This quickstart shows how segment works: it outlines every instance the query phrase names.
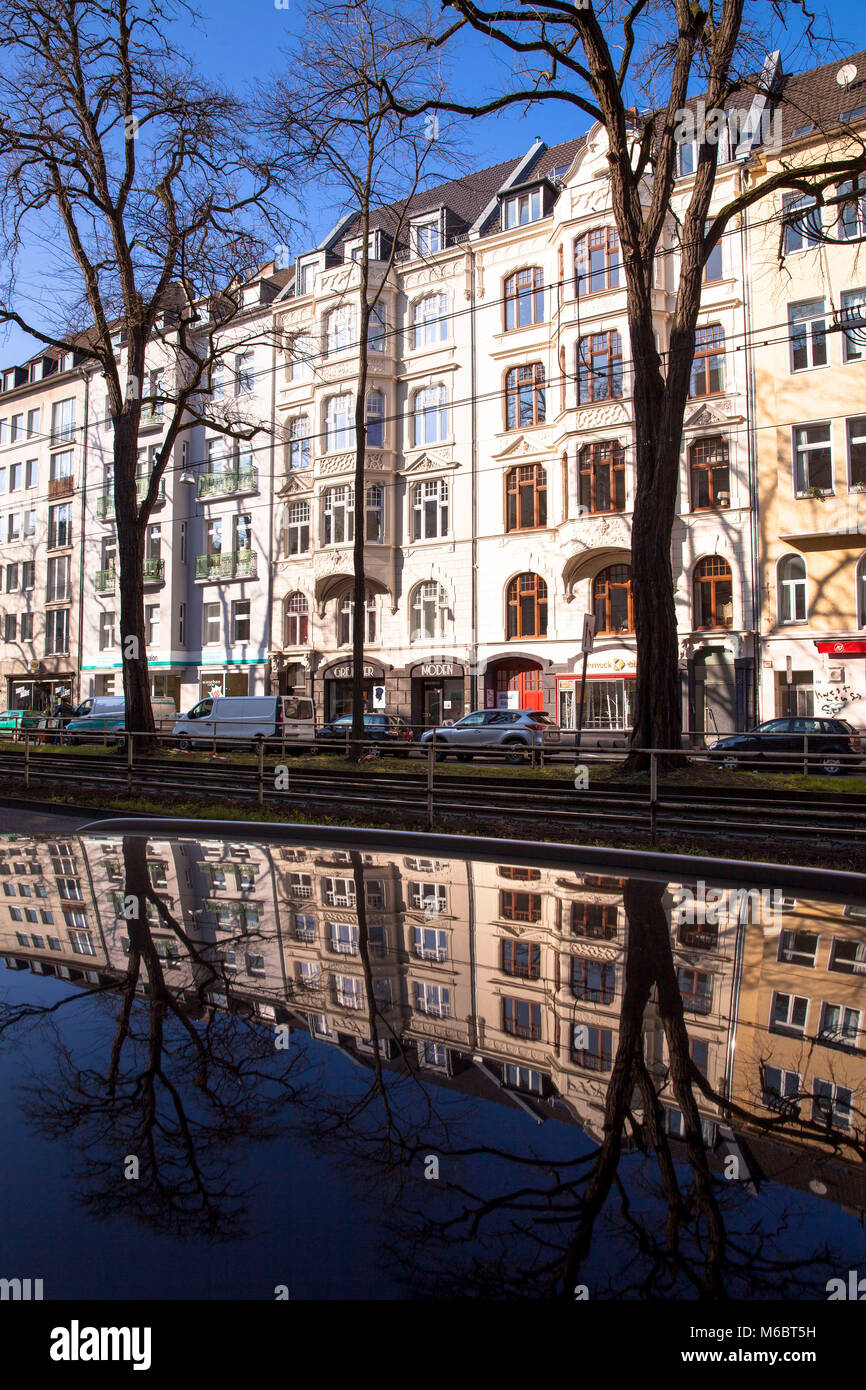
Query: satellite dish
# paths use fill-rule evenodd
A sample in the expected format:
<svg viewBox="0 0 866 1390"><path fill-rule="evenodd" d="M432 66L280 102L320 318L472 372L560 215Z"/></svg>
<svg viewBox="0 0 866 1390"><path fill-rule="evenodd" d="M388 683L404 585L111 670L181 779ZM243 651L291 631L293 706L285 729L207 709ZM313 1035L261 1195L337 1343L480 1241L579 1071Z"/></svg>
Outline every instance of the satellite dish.
<svg viewBox="0 0 866 1390"><path fill-rule="evenodd" d="M857 67L853 64L844 64L837 72L836 77L837 84L841 87L848 87L854 81L857 76Z"/></svg>

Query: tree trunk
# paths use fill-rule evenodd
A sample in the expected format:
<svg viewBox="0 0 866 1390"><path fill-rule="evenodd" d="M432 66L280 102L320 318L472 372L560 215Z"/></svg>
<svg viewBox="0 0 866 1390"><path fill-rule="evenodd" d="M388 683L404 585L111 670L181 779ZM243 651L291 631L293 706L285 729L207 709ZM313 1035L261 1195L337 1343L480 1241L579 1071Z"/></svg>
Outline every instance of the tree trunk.
<svg viewBox="0 0 866 1390"><path fill-rule="evenodd" d="M150 697L145 628L143 574L146 528L146 520L140 519L137 501L135 471L136 448L135 425L123 414L118 421L115 432L115 479L114 483L119 569L120 609L120 633L126 730L152 734L155 728ZM150 740L141 740L136 749L146 750Z"/></svg>

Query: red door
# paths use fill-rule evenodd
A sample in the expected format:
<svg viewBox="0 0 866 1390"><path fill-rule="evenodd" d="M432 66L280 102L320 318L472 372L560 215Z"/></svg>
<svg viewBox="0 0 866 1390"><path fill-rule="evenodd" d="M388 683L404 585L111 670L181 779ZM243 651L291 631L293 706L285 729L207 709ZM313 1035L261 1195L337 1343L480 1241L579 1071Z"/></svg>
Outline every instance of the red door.
<svg viewBox="0 0 866 1390"><path fill-rule="evenodd" d="M541 668L520 666L513 664L506 664L497 668L495 676L496 702L497 706L506 702L499 698L506 692L517 692L518 708L541 711L544 707L543 678Z"/></svg>

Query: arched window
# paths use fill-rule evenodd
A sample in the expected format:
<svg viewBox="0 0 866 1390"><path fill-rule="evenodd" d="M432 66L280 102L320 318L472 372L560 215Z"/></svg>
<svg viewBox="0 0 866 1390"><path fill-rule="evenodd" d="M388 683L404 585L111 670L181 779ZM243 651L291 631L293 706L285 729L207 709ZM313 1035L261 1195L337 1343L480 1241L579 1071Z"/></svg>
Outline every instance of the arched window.
<svg viewBox="0 0 866 1390"><path fill-rule="evenodd" d="M448 535L449 527L449 482L445 479L439 480L426 480L415 485L412 491L412 540L441 538Z"/></svg>
<svg viewBox="0 0 866 1390"><path fill-rule="evenodd" d="M624 449L617 441L603 441L582 447L579 456L579 498L582 513L595 514L625 510L625 482Z"/></svg>
<svg viewBox="0 0 866 1390"><path fill-rule="evenodd" d="M727 442L720 435L697 440L691 446L689 455L690 467L691 506L693 510L728 507L730 503L729 455Z"/></svg>
<svg viewBox="0 0 866 1390"><path fill-rule="evenodd" d="M413 592L410 608L411 616L410 639L413 643L417 641L442 639L447 636L450 614L447 591L435 581L426 581L416 586Z"/></svg>
<svg viewBox="0 0 866 1390"><path fill-rule="evenodd" d="M592 584L593 609L598 633L615 633L630 632L634 630L631 567L624 563L607 567L598 573Z"/></svg>
<svg viewBox="0 0 866 1390"><path fill-rule="evenodd" d="M732 572L728 563L720 555L706 557L697 563L694 573L694 615L695 629L729 628L733 626Z"/></svg>
<svg viewBox="0 0 866 1390"><path fill-rule="evenodd" d="M315 340L311 334L299 334L292 338L288 346L288 378L293 381L306 380L311 376L315 352Z"/></svg>
<svg viewBox="0 0 866 1390"><path fill-rule="evenodd" d="M294 418L290 423L289 430L289 466L291 470L310 468L310 420L305 414Z"/></svg>
<svg viewBox="0 0 866 1390"><path fill-rule="evenodd" d="M309 610L307 597L299 591L295 591L287 596L284 605L284 646L289 648L303 646L308 643L309 623Z"/></svg>
<svg viewBox="0 0 866 1390"><path fill-rule="evenodd" d="M575 247L575 261L576 295L580 296L619 287L622 282L621 255L619 237L615 228L595 228L576 240Z"/></svg>
<svg viewBox="0 0 866 1390"><path fill-rule="evenodd" d="M527 571L515 577L509 584L507 590L507 639L547 636L547 587L543 577Z"/></svg>
<svg viewBox="0 0 866 1390"><path fill-rule="evenodd" d="M330 452L354 447L355 442L354 427L354 414L353 399L350 394L331 397L326 404L326 451Z"/></svg>
<svg viewBox="0 0 866 1390"><path fill-rule="evenodd" d="M355 317L353 305L342 305L333 310L326 318L326 355L334 354L355 346Z"/></svg>
<svg viewBox="0 0 866 1390"><path fill-rule="evenodd" d="M778 619L780 623L791 623L807 621L807 573L805 561L801 555L789 554L780 559L777 570L778 588Z"/></svg>
<svg viewBox="0 0 866 1390"><path fill-rule="evenodd" d="M721 325L716 324L697 329L695 337L695 351L692 368L690 393L693 398L720 393L724 390L724 332Z"/></svg>
<svg viewBox="0 0 866 1390"><path fill-rule="evenodd" d="M504 283L505 331L543 322L545 318L544 299L544 281L542 268L525 268L508 277Z"/></svg>
<svg viewBox="0 0 866 1390"><path fill-rule="evenodd" d="M366 400L366 441L369 446L376 447L383 447L385 440L385 398L382 392L376 390L368 393Z"/></svg>
<svg viewBox="0 0 866 1390"><path fill-rule="evenodd" d="M516 466L506 474L506 530L511 531L543 527L547 525L547 481L545 469L540 463Z"/></svg>
<svg viewBox="0 0 866 1390"><path fill-rule="evenodd" d="M506 375L506 429L524 428L544 423L546 418L545 405L545 377L543 363L537 362L512 368Z"/></svg>
<svg viewBox="0 0 866 1390"><path fill-rule="evenodd" d="M310 505L308 501L296 501L288 505L286 515L285 538L285 551L288 556L308 553L310 547Z"/></svg>
<svg viewBox="0 0 866 1390"><path fill-rule="evenodd" d="M415 393L413 405L414 421L414 445L419 445L440 442L447 438L448 428L445 387L440 385L423 388Z"/></svg>
<svg viewBox="0 0 866 1390"><path fill-rule="evenodd" d="M620 335L616 330L581 338L577 348L578 395L580 404L621 398L623 393L622 358L622 344Z"/></svg>
<svg viewBox="0 0 866 1390"><path fill-rule="evenodd" d="M863 555L858 563L856 573L856 590L857 622L858 628L866 628L866 555Z"/></svg>
<svg viewBox="0 0 866 1390"><path fill-rule="evenodd" d="M337 624L337 639L339 645L347 645L353 642L353 624L354 602L351 589L338 601ZM376 617L375 600L368 592L365 605L364 643L374 642L376 638Z"/></svg>
<svg viewBox="0 0 866 1390"><path fill-rule="evenodd" d="M412 348L433 346L437 343L446 341L448 336L447 299L446 295L432 295L415 302L412 308Z"/></svg>

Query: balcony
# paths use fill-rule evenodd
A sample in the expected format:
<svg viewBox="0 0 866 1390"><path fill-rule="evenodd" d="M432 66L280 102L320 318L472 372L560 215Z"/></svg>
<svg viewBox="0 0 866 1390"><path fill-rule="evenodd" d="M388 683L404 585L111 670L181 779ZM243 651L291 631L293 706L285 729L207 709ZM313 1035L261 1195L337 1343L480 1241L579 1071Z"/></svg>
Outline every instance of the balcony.
<svg viewBox="0 0 866 1390"><path fill-rule="evenodd" d="M107 593L114 592L116 581L116 570L112 568L96 571L94 580L95 588L98 593Z"/></svg>
<svg viewBox="0 0 866 1390"><path fill-rule="evenodd" d="M240 578L255 578L257 573L257 552L247 549L230 552L209 554L196 556L196 581L207 581Z"/></svg>
<svg viewBox="0 0 866 1390"><path fill-rule="evenodd" d="M212 474L203 474L198 477L197 493L198 499L207 500L212 498L258 492L258 469L254 466L246 466Z"/></svg>
<svg viewBox="0 0 866 1390"><path fill-rule="evenodd" d="M49 479L49 489L48 494L50 500L58 499L70 496L74 493L74 480L72 476Z"/></svg>
<svg viewBox="0 0 866 1390"><path fill-rule="evenodd" d="M115 515L115 503L113 494L104 494L97 499L96 513L99 520L113 519ZM150 480L150 476L136 478L136 497L139 504L146 495ZM165 484L161 480L154 504L155 508L161 506L165 500Z"/></svg>
<svg viewBox="0 0 866 1390"><path fill-rule="evenodd" d="M151 558L145 558L143 564L143 580L144 584L157 584L164 582L165 572L165 561L161 559Z"/></svg>

